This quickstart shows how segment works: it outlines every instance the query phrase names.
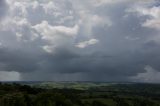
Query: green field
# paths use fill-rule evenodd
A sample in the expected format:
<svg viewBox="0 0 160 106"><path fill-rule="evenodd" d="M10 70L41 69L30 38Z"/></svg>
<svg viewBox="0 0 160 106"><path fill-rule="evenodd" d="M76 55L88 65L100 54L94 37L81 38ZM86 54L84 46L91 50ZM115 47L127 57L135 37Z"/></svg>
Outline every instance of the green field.
<svg viewBox="0 0 160 106"><path fill-rule="evenodd" d="M160 84L135 83L112 83L90 82L13 82L15 83L9 82L1 83L0 84L0 106L160 106Z"/></svg>

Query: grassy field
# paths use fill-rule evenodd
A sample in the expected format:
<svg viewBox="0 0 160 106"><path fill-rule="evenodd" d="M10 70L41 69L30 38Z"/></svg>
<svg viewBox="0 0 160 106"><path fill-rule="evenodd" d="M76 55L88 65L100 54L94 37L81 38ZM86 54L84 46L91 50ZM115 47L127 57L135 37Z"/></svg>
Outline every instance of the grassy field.
<svg viewBox="0 0 160 106"><path fill-rule="evenodd" d="M9 82L5 83L0 83L0 106L160 106L160 84L135 83L113 83L91 82L19 82L13 83Z"/></svg>

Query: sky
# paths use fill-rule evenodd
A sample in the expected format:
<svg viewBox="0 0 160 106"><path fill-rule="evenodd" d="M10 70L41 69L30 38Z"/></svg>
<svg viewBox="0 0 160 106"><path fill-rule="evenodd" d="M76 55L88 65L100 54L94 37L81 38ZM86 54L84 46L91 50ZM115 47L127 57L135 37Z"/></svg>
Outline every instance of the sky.
<svg viewBox="0 0 160 106"><path fill-rule="evenodd" d="M160 0L0 0L0 81L97 81L138 82L145 82L160 83Z"/></svg>

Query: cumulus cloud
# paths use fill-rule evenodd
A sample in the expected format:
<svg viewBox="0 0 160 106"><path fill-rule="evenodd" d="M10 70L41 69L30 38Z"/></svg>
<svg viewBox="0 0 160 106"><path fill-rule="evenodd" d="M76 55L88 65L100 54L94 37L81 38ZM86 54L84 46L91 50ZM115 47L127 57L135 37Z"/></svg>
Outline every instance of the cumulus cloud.
<svg viewBox="0 0 160 106"><path fill-rule="evenodd" d="M91 40L81 42L76 45L75 46L79 48L84 48L90 45L93 45L99 42L97 39L89 39Z"/></svg>
<svg viewBox="0 0 160 106"><path fill-rule="evenodd" d="M160 77L160 72L154 69L150 66L146 66L145 68L146 72L142 73L138 73L138 75L131 78L136 81L146 82L155 83L159 83L160 82L160 78L159 75Z"/></svg>
<svg viewBox="0 0 160 106"><path fill-rule="evenodd" d="M20 74L19 73L14 71L8 72L4 71L0 71L0 81L19 81L20 79Z"/></svg>
<svg viewBox="0 0 160 106"><path fill-rule="evenodd" d="M138 11L141 15L145 15L150 17L150 19L147 19L142 25L145 27L153 28L158 29L160 29L160 22L159 24L160 20L160 7L158 6L159 7L156 6L152 6L154 7L150 7L146 8L148 7L143 7L142 9L142 7L137 9Z"/></svg>
<svg viewBox="0 0 160 106"><path fill-rule="evenodd" d="M34 28L34 29L42 35L42 39L51 40L49 39L54 39L54 36L62 36L60 35L65 36L73 36L77 34L78 32L78 25L76 25L72 28L67 27L63 26L53 26L49 25L47 21L43 21L43 22L32 27Z"/></svg>
<svg viewBox="0 0 160 106"><path fill-rule="evenodd" d="M3 76L9 76L13 73L16 73L10 79L6 79L0 75L0 80L75 80L106 81L142 81L145 77L149 77L147 82L159 82L158 75L160 69L159 64L160 60L159 25L159 5L157 5L157 1L149 0L142 1L138 0L133 1L127 0L117 0L119 1L108 0L44 0L40 1L36 0L0 0L0 13L2 13L0 17L0 70ZM153 73L157 73L157 78L152 80ZM150 72L151 68L146 69L146 65L150 66L155 71ZM134 76L137 79L133 79Z"/></svg>
<svg viewBox="0 0 160 106"><path fill-rule="evenodd" d="M34 29L42 36L41 39L48 41L48 43L51 45L44 45L42 48L47 52L55 51L54 50L54 48L58 48L56 47L67 44L68 40L70 41L72 39L77 35L79 28L79 27L80 26L76 25L72 27L60 26L55 26L49 25L47 21L43 21L43 22L32 27Z"/></svg>

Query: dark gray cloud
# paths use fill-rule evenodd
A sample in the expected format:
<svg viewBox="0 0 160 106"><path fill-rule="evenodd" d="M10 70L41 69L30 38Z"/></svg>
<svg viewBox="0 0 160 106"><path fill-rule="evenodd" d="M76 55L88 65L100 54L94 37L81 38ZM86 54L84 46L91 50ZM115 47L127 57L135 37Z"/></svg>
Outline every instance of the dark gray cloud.
<svg viewBox="0 0 160 106"><path fill-rule="evenodd" d="M1 56L0 58L1 70L12 71L25 72L29 72L37 69L37 60L38 62L37 56L33 55L35 54L25 52L20 50L12 50L5 48L1 48L0 51Z"/></svg>
<svg viewBox="0 0 160 106"><path fill-rule="evenodd" d="M4 18L4 14L5 15L8 8L7 4L5 0L0 0L0 20L3 16Z"/></svg>
<svg viewBox="0 0 160 106"><path fill-rule="evenodd" d="M11 8L5 19L1 22L0 39L0 71L6 72L10 72L14 71L20 74L20 80L79 80L86 81L84 80L101 81L135 81L144 81L144 77L140 77L141 73L147 73L149 69L160 71L159 63L160 63L160 53L159 32L160 34L158 23L156 27L152 22L156 22L160 17L155 11L160 11L160 7L156 5L154 1L142 2L138 1L132 2L128 0L122 0L115 2L103 0L100 3L95 0L91 1L66 0L60 1L55 0L43 1L26 1L22 2L15 0L8 2L8 4ZM2 0L0 4L4 8L7 4ZM140 9L142 9L146 12L141 12ZM0 12L4 12L3 8ZM146 77L153 77L152 75L148 76ZM150 11L154 11L151 14ZM150 68L145 68L149 66Z"/></svg>

